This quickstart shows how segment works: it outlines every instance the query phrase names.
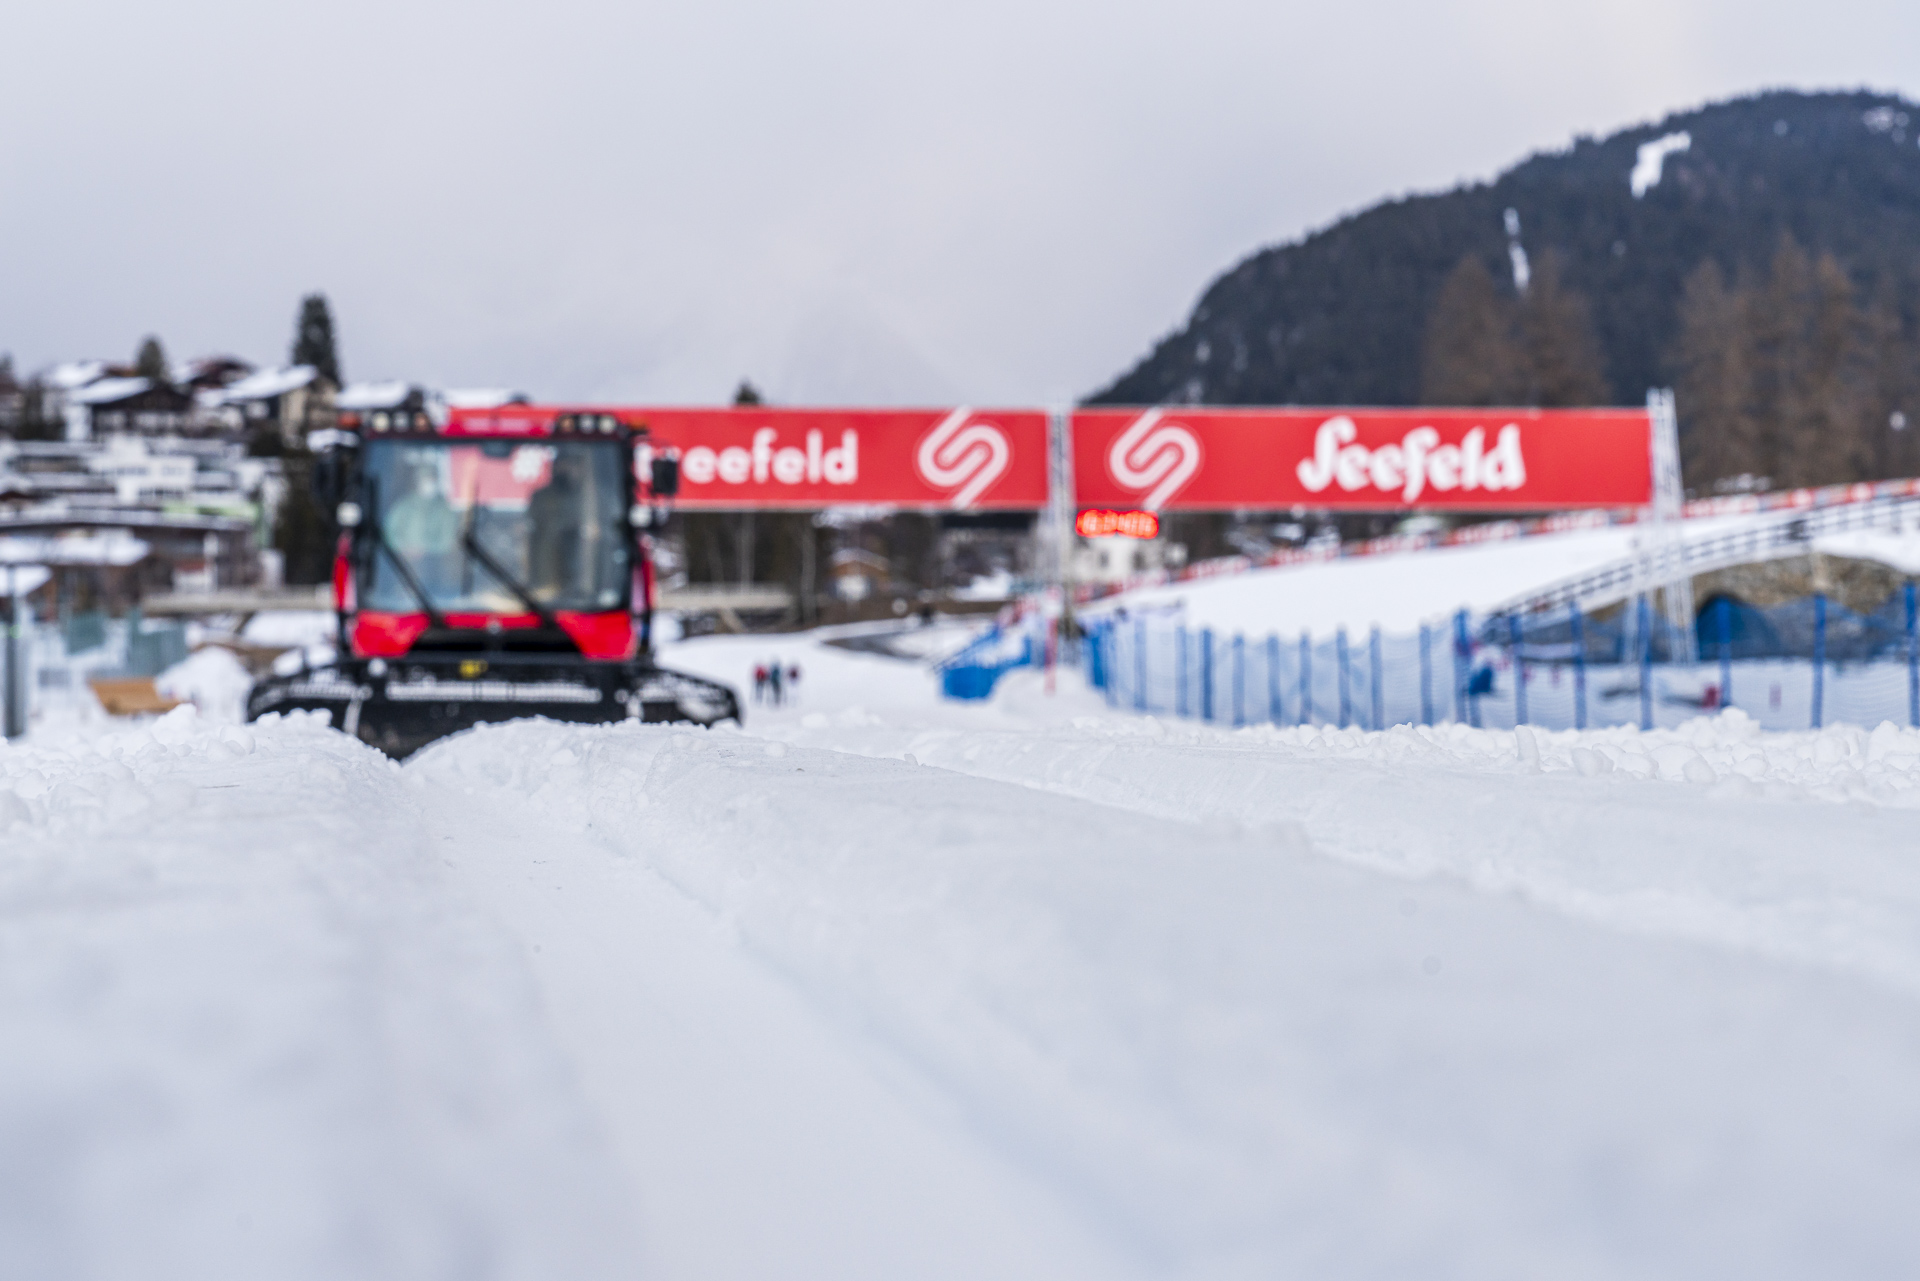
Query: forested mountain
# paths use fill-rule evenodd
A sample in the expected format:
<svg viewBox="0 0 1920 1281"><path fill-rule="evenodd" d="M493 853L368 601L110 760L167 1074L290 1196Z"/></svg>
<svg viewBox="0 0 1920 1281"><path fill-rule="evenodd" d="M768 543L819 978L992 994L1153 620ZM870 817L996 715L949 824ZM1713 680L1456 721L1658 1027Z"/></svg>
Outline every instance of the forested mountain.
<svg viewBox="0 0 1920 1281"><path fill-rule="evenodd" d="M1884 94L1772 92L1687 112L1525 160L1491 182L1383 203L1292 244L1261 250L1212 283L1185 324L1090 403L1544 404L1641 403L1649 386L1677 387L1690 488L1814 483L1920 471L1920 451L1903 425L1920 414L1920 106Z"/></svg>

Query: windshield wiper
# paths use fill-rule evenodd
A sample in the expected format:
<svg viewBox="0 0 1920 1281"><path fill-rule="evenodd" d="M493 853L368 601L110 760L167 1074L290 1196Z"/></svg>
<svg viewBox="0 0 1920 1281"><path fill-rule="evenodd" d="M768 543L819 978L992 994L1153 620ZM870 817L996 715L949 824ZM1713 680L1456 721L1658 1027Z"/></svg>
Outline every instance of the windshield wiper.
<svg viewBox="0 0 1920 1281"><path fill-rule="evenodd" d="M377 478L369 481L369 509L374 515L371 530L377 549L385 552L396 570L403 584L419 603L435 628L445 628L445 620L432 598L405 559L387 542L378 514L380 510Z"/></svg>
<svg viewBox="0 0 1920 1281"><path fill-rule="evenodd" d="M467 553L514 595L528 610L539 618L543 626L558 630L559 625L553 613L533 596L530 590L504 568L480 543L473 528L469 526L462 534L462 544Z"/></svg>

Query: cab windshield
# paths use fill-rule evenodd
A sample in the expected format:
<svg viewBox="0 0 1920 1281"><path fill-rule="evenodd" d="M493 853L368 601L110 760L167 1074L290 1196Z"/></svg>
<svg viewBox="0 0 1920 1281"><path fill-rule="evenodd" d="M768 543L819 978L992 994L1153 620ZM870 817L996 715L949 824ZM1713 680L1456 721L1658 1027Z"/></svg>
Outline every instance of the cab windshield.
<svg viewBox="0 0 1920 1281"><path fill-rule="evenodd" d="M614 441L368 441L362 462L372 547L361 589L363 608L408 613L423 609L422 592L438 612L529 613L523 593L546 610L604 611L623 607L628 597L631 563L624 518L626 449Z"/></svg>

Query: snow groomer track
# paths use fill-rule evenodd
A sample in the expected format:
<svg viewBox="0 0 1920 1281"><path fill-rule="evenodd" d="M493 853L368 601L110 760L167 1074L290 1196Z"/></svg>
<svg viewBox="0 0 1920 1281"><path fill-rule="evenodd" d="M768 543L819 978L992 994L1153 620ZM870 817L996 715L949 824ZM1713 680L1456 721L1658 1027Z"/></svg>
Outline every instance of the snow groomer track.
<svg viewBox="0 0 1920 1281"><path fill-rule="evenodd" d="M219 727L190 717L0 750L0 1186L0 1274L11 1276L1760 1277L1912 1275L1920 1256L1910 1197L1920 1158L1920 876L1912 856L1920 734L1891 727L1763 736L1732 716L1670 732L1224 731L1112 716L1071 686L1051 700L1016 672L990 707L942 707L922 667L781 636L682 644L676 664L728 682L776 654L805 668L797 706L748 710L749 731L521 723L450 738L402 765L304 719Z"/></svg>

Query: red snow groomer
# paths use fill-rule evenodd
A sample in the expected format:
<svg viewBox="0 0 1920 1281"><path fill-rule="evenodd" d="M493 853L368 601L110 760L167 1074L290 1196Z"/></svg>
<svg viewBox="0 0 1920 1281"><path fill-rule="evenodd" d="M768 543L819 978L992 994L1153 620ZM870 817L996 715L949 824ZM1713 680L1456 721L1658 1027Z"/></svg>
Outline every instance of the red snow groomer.
<svg viewBox="0 0 1920 1281"><path fill-rule="evenodd" d="M326 711L335 727L397 757L473 724L538 716L571 722L684 721L706 725L740 717L738 698L726 685L657 667L650 639L655 590L649 531L661 528L678 485L677 461L652 451L645 427L611 412L510 406L493 410L387 410L344 415L316 455L314 494L340 527L333 578L338 625L337 658L328 665L262 680L249 697L248 718L299 709Z"/></svg>

